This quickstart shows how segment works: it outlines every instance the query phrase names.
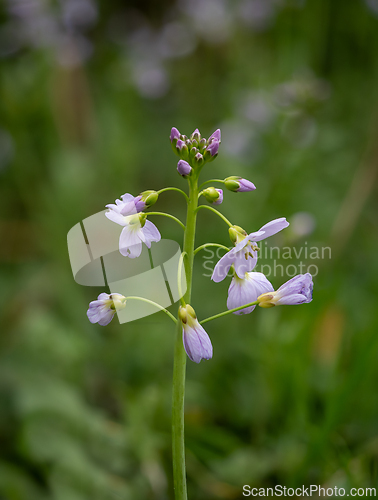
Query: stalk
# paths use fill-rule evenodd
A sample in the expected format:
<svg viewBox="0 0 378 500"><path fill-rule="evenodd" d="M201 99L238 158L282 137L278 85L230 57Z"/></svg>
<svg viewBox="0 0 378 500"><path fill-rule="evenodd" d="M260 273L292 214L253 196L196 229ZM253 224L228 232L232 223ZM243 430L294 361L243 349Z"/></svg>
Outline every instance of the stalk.
<svg viewBox="0 0 378 500"><path fill-rule="evenodd" d="M183 346L181 321L179 319L177 323L174 357L173 380L172 419L172 436L173 470L175 500L187 500L185 456L184 421L185 380L186 370L186 354ZM198 175L193 175L189 180L189 195L186 224L183 248L184 256L184 264L186 277L187 289L184 298L185 303L190 303L191 298L193 267L195 238L196 218L196 211L198 204Z"/></svg>

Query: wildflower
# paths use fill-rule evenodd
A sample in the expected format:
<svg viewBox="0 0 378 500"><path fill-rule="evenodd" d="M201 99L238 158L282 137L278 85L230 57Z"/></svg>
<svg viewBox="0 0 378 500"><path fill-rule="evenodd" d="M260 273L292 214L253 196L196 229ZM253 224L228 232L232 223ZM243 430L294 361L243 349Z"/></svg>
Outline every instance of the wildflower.
<svg viewBox="0 0 378 500"><path fill-rule="evenodd" d="M124 308L126 304L126 299L123 295L116 293L109 294L105 293L101 293L95 301L90 302L89 307L87 313L88 318L91 323L98 323L102 326L106 326L113 319L115 312L120 310Z"/></svg>
<svg viewBox="0 0 378 500"><path fill-rule="evenodd" d="M203 196L205 197L207 201L215 205L220 205L223 201L223 190L221 189L217 189L213 187L209 187L202 192Z"/></svg>
<svg viewBox="0 0 378 500"><path fill-rule="evenodd" d="M181 176L186 177L191 174L192 170L192 168L189 164L189 163L184 160L179 160L178 164L177 165L177 170Z"/></svg>
<svg viewBox="0 0 378 500"><path fill-rule="evenodd" d="M303 275L301 274L294 277L285 283L276 291L269 291L268 293L264 293L257 298L260 307L267 308L277 305L298 305L304 303L308 303L312 301L313 282L311 274L307 273Z"/></svg>
<svg viewBox="0 0 378 500"><path fill-rule="evenodd" d="M263 273L257 272L247 272L242 280L235 274L232 280L228 291L227 308L230 309L236 308L248 303L255 302L260 295L266 292L273 292L273 287ZM256 306L250 306L233 313L235 314L249 314L254 310Z"/></svg>
<svg viewBox="0 0 378 500"><path fill-rule="evenodd" d="M212 358L213 352L212 344L208 335L204 329L199 323L194 310L189 304L185 306L180 306L179 313L179 317L182 323L183 329L183 342L186 353L191 360L198 363L203 359L207 360Z"/></svg>
<svg viewBox="0 0 378 500"><path fill-rule="evenodd" d="M230 237L236 246L228 252L219 260L214 269L211 279L216 282L222 281L226 276L232 264L234 265L236 275L243 280L245 273L253 270L257 263L257 253L259 249L255 243L275 234L285 228L289 225L285 218L280 218L272 221L261 227L259 231L248 234L239 226L232 226L229 230Z"/></svg>
<svg viewBox="0 0 378 500"><path fill-rule="evenodd" d="M124 216L135 214L141 212L156 202L158 198L158 194L156 191L150 190L142 193L136 197L132 196L131 194L127 193L121 196L121 200L117 199L114 204L107 204L106 207L115 212L120 214Z"/></svg>
<svg viewBox="0 0 378 500"><path fill-rule="evenodd" d="M148 220L146 214L138 214L125 216L112 208L104 214L110 220L122 226L123 226L119 241L119 249L121 254L128 257L133 258L139 257L142 251L142 242L145 243L148 248L151 248L151 243L160 241L161 236L158 230L154 224Z"/></svg>
<svg viewBox="0 0 378 500"><path fill-rule="evenodd" d="M238 176L230 176L224 180L224 184L227 189L234 192L247 192L252 191L256 189L255 185L250 181L246 179L242 178Z"/></svg>

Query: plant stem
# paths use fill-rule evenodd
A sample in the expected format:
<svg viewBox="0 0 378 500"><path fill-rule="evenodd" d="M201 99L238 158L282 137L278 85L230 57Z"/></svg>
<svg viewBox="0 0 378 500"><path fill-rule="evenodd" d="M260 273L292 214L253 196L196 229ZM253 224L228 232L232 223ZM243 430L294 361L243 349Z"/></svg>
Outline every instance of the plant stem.
<svg viewBox="0 0 378 500"><path fill-rule="evenodd" d="M195 249L194 254L195 255L201 250L208 247L218 247L223 249L227 251L227 253L231 249L223 245L215 243L207 243L200 246Z"/></svg>
<svg viewBox="0 0 378 500"><path fill-rule="evenodd" d="M183 346L182 335L182 325L179 319L177 325L174 359L173 378L172 421L172 437L173 469L175 500L187 500L185 457L184 424L184 409L185 387L186 363L186 354ZM187 213L186 228L184 238L183 250L186 254L184 260L187 288L184 298L185 303L190 303L191 297L194 252L196 217L196 211L198 203L198 174L189 178L189 197Z"/></svg>
<svg viewBox="0 0 378 500"><path fill-rule="evenodd" d="M136 296L130 296L125 298L128 300L139 300L150 304L154 306L160 310L164 312L173 320L176 325L178 321L169 311L159 304L155 302L145 298Z"/></svg>
<svg viewBox="0 0 378 500"><path fill-rule="evenodd" d="M182 190L178 188L174 187L168 187L166 188L160 189L160 190L156 192L160 195L162 192L169 191L175 191L181 193L185 198L188 203L189 199L186 193Z"/></svg>
<svg viewBox="0 0 378 500"><path fill-rule="evenodd" d="M200 324L204 324L205 323L224 316L229 314L251 306L256 305L260 302L256 301L238 307L236 308L231 309L218 314L207 318L201 321L200 320Z"/></svg>
<svg viewBox="0 0 378 500"><path fill-rule="evenodd" d="M174 220L185 230L185 226L179 219L174 216L173 215L161 212L145 212L147 216L154 215L159 215L164 216L170 218Z"/></svg>
<svg viewBox="0 0 378 500"><path fill-rule="evenodd" d="M231 227L232 225L232 223L222 214L217 210L212 207L205 205L201 205L196 208L196 211L198 211L203 208L205 208L215 213Z"/></svg>
<svg viewBox="0 0 378 500"><path fill-rule="evenodd" d="M218 179L211 179L209 180L204 182L199 186L199 190L201 190L201 188L207 184L212 183L216 183L214 182L220 183L224 183L224 180Z"/></svg>

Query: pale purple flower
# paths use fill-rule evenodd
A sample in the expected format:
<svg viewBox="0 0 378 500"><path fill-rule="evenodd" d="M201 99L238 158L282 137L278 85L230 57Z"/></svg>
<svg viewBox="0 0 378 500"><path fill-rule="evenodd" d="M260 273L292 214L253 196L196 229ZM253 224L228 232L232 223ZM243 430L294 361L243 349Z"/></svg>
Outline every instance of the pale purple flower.
<svg viewBox="0 0 378 500"><path fill-rule="evenodd" d="M185 306L180 306L179 313L179 317L182 323L183 329L183 344L188 357L194 362L198 363L203 359L210 360L213 355L213 348L209 337L205 330L199 323L194 310L189 304Z"/></svg>
<svg viewBox="0 0 378 500"><path fill-rule="evenodd" d="M189 164L189 163L184 160L179 160L178 164L177 165L177 170L181 176L185 177L191 174L192 168Z"/></svg>
<svg viewBox="0 0 378 500"><path fill-rule="evenodd" d="M127 257L134 258L139 257L142 251L142 243L145 243L148 248L151 248L151 243L160 241L161 236L155 225L147 219L145 214L124 216L112 208L104 214L110 220L122 226L123 226L119 241L119 249L121 254Z"/></svg>
<svg viewBox="0 0 378 500"><path fill-rule="evenodd" d="M307 273L303 275L301 274L292 278L281 286L278 290L263 294L258 297L260 307L268 308L277 305L297 305L311 302L312 300L313 283L311 274Z"/></svg>
<svg viewBox="0 0 378 500"><path fill-rule="evenodd" d="M127 193L121 196L121 200L117 199L114 204L107 204L106 207L115 212L124 216L132 215L138 213L146 209L146 203L142 199L142 195L135 197Z"/></svg>
<svg viewBox="0 0 378 500"><path fill-rule="evenodd" d="M235 247L224 255L215 266L211 279L216 282L221 282L226 276L232 264L235 268L235 272L239 278L244 278L245 273L253 270L257 263L257 253L258 249L256 242L260 241L277 233L289 225L285 218L280 218L272 221L261 227L259 231L248 234L235 231L236 237Z"/></svg>
<svg viewBox="0 0 378 500"><path fill-rule="evenodd" d="M221 131L222 130L218 129L209 137L208 141L209 145L213 140L216 140L219 144L221 141Z"/></svg>
<svg viewBox="0 0 378 500"><path fill-rule="evenodd" d="M170 139L171 143L180 139L180 133L177 128L173 127L171 130Z"/></svg>
<svg viewBox="0 0 378 500"><path fill-rule="evenodd" d="M242 280L236 275L233 277L228 291L227 308L232 309L236 308L248 303L255 302L260 295L266 292L273 292L273 287L264 274L257 272L247 272ZM250 306L233 313L235 314L247 314L252 312L256 306Z"/></svg>
<svg viewBox="0 0 378 500"><path fill-rule="evenodd" d="M101 293L95 301L90 302L89 307L87 313L88 318L91 323L98 323L102 326L106 326L113 319L115 312L124 308L126 304L126 299L123 295L116 293L109 294L105 293Z"/></svg>

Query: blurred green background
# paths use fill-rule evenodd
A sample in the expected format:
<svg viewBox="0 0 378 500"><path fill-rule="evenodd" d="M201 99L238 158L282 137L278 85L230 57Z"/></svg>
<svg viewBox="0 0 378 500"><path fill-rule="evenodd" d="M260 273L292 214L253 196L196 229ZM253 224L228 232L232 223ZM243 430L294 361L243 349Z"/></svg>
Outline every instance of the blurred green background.
<svg viewBox="0 0 378 500"><path fill-rule="evenodd" d="M256 311L244 317L228 316L206 325L214 347L213 360L187 364L186 428L189 499L242 499L242 485L297 487L310 484L345 487L378 486L378 320L377 311L378 237L376 176L378 165L378 0L180 0L176 1L2 0L0 34L0 207L0 293L1 315L0 360L0 500L172 499L170 416L174 327L162 313L122 326L116 319L106 328L90 324L86 316L87 305L104 289L76 285L71 272L66 240L68 229L124 194L173 185L184 188L168 138L172 126L189 135L197 126L206 138L218 127L223 131L219 158L204 169L202 179L238 175L251 179L258 187L254 193L237 194L226 192L222 212L250 232L273 218L287 216L291 228L268 240L268 246L332 247L331 258L281 260L280 264L318 265L312 304ZM192 303L201 319L225 309L229 279L215 285L204 268L206 254L197 254ZM198 220L197 245L211 240L230 245L226 226L210 212L201 211ZM155 208L185 218L185 208L178 193L164 193ZM171 220L153 218L164 237L181 241L181 231ZM269 276L275 288L287 280L288 276Z"/></svg>

